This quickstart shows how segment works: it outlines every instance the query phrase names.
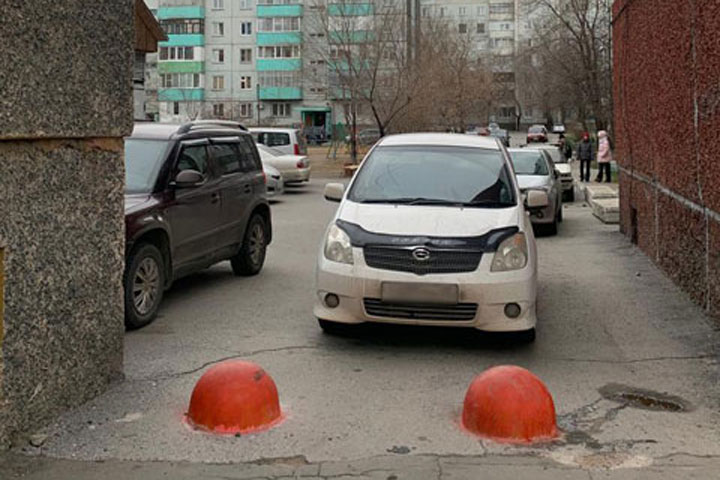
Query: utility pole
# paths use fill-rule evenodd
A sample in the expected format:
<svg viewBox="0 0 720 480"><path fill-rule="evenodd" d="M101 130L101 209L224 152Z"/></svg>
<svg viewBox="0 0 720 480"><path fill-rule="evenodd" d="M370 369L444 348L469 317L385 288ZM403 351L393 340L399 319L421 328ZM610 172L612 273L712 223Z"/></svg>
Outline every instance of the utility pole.
<svg viewBox="0 0 720 480"><path fill-rule="evenodd" d="M406 58L409 64L412 58L413 52L412 44L413 46L413 33L412 29L413 27L412 16L413 0L406 0Z"/></svg>

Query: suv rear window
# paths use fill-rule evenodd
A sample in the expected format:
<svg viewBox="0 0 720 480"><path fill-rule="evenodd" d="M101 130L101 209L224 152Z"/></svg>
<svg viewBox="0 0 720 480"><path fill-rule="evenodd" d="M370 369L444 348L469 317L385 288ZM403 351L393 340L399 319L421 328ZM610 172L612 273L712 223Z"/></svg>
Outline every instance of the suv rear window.
<svg viewBox="0 0 720 480"><path fill-rule="evenodd" d="M288 133L274 132L259 132L258 135L258 143L261 143L270 147L290 145L290 136Z"/></svg>

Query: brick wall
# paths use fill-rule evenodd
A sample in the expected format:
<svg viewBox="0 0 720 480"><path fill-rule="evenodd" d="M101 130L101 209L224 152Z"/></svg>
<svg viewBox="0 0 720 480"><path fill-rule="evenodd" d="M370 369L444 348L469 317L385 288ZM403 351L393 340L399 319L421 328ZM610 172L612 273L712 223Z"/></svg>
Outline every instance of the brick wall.
<svg viewBox="0 0 720 480"><path fill-rule="evenodd" d="M616 155L620 169L621 231L630 237L682 288L698 303L715 315L720 317L720 3L716 0L617 0L613 6L614 64L614 107Z"/></svg>

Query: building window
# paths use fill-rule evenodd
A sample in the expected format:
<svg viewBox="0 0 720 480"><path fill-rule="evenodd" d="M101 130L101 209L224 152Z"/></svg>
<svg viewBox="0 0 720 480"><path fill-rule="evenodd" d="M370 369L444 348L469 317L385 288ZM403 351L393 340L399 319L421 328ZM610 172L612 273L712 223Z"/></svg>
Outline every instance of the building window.
<svg viewBox="0 0 720 480"><path fill-rule="evenodd" d="M498 112L498 116L502 118L511 118L515 116L515 108L513 107L501 107Z"/></svg>
<svg viewBox="0 0 720 480"><path fill-rule="evenodd" d="M508 14L514 14L514 3L499 3L497 4L490 4L490 8L489 11L491 15Z"/></svg>
<svg viewBox="0 0 720 480"><path fill-rule="evenodd" d="M271 72L262 72L259 79L260 85L264 87L291 87L298 88L302 83L302 78L300 72L290 71L273 71Z"/></svg>
<svg viewBox="0 0 720 480"><path fill-rule="evenodd" d="M213 35L218 36L224 36L224 22L213 22Z"/></svg>
<svg viewBox="0 0 720 480"><path fill-rule="evenodd" d="M252 103L241 103L239 107L239 113L240 117L246 118L254 116L253 115L253 107Z"/></svg>
<svg viewBox="0 0 720 480"><path fill-rule="evenodd" d="M161 88L200 88L200 74L186 73L169 73L160 75L160 82Z"/></svg>
<svg viewBox="0 0 720 480"><path fill-rule="evenodd" d="M224 49L214 49L213 52L213 61L216 63L224 63Z"/></svg>
<svg viewBox="0 0 720 480"><path fill-rule="evenodd" d="M487 7L485 6L477 6L477 16L480 17L485 17L487 14Z"/></svg>
<svg viewBox="0 0 720 480"><path fill-rule="evenodd" d="M180 113L180 109L179 102L173 102L173 115L179 115Z"/></svg>
<svg viewBox="0 0 720 480"><path fill-rule="evenodd" d="M159 50L159 60L194 60L194 47L161 47Z"/></svg>
<svg viewBox="0 0 720 480"><path fill-rule="evenodd" d="M224 76L213 76L212 86L213 90L224 90L225 86L224 85Z"/></svg>
<svg viewBox="0 0 720 480"><path fill-rule="evenodd" d="M204 34L204 19L169 19L167 20L161 20L160 25L167 34Z"/></svg>
<svg viewBox="0 0 720 480"><path fill-rule="evenodd" d="M423 7L422 8L422 17L428 17L429 15L429 7L425 6Z"/></svg>
<svg viewBox="0 0 720 480"><path fill-rule="evenodd" d="M240 49L240 63L246 64L252 62L252 49L248 49L242 48L244 49Z"/></svg>
<svg viewBox="0 0 720 480"><path fill-rule="evenodd" d="M461 24L458 24L458 31L460 34L464 34L467 33L467 24L463 23L459 23Z"/></svg>
<svg viewBox="0 0 720 480"><path fill-rule="evenodd" d="M294 32L300 30L300 17L276 17L274 18L262 18L258 20L258 32Z"/></svg>
<svg viewBox="0 0 720 480"><path fill-rule="evenodd" d="M460 17L461 16L465 16L466 14L466 7L459 7L458 12Z"/></svg>
<svg viewBox="0 0 720 480"><path fill-rule="evenodd" d="M260 5L288 5L297 4L301 3L301 0L257 0L257 4Z"/></svg>
<svg viewBox="0 0 720 480"><path fill-rule="evenodd" d="M213 6L212 8L216 10L223 10L224 8L224 0L213 0Z"/></svg>
<svg viewBox="0 0 720 480"><path fill-rule="evenodd" d="M240 35L245 36L253 35L252 34L252 22L242 22L241 24Z"/></svg>
<svg viewBox="0 0 720 480"><path fill-rule="evenodd" d="M258 47L258 58L300 58L300 47L297 45L287 45L285 46L264 46Z"/></svg>
<svg viewBox="0 0 720 480"><path fill-rule="evenodd" d="M485 32L485 24L483 23L479 23L477 24L476 33L479 34L484 34Z"/></svg>
<svg viewBox="0 0 720 480"><path fill-rule="evenodd" d="M252 88L251 77L252 76L241 76L240 79L240 89L246 89L244 90L250 89Z"/></svg>
<svg viewBox="0 0 720 480"><path fill-rule="evenodd" d="M272 114L276 117L289 117L291 114L291 103L273 103Z"/></svg>
<svg viewBox="0 0 720 480"><path fill-rule="evenodd" d="M439 10L439 17L444 17L445 15L445 7L440 7Z"/></svg>
<svg viewBox="0 0 720 480"><path fill-rule="evenodd" d="M220 117L220 118L224 117L224 105L223 103L219 103L217 104L213 104L213 115L216 117Z"/></svg>
<svg viewBox="0 0 720 480"><path fill-rule="evenodd" d="M239 8L242 9L247 9L251 8L251 1L253 0L239 0L238 3Z"/></svg>

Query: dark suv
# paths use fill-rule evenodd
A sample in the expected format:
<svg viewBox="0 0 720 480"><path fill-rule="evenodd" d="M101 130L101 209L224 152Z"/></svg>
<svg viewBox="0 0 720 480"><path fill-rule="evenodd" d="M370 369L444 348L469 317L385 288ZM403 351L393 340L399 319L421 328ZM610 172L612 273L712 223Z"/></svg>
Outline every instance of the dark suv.
<svg viewBox="0 0 720 480"><path fill-rule="evenodd" d="M266 250L272 236L270 208L265 197L265 180L259 155L252 137L239 123L220 121L196 121L182 125L154 124L136 124L132 136L125 140L126 183L125 196L126 260L124 279L125 305L125 320L127 328L139 328L151 322L156 316L164 291L178 278L229 259L235 275L258 275L264 263Z"/></svg>

